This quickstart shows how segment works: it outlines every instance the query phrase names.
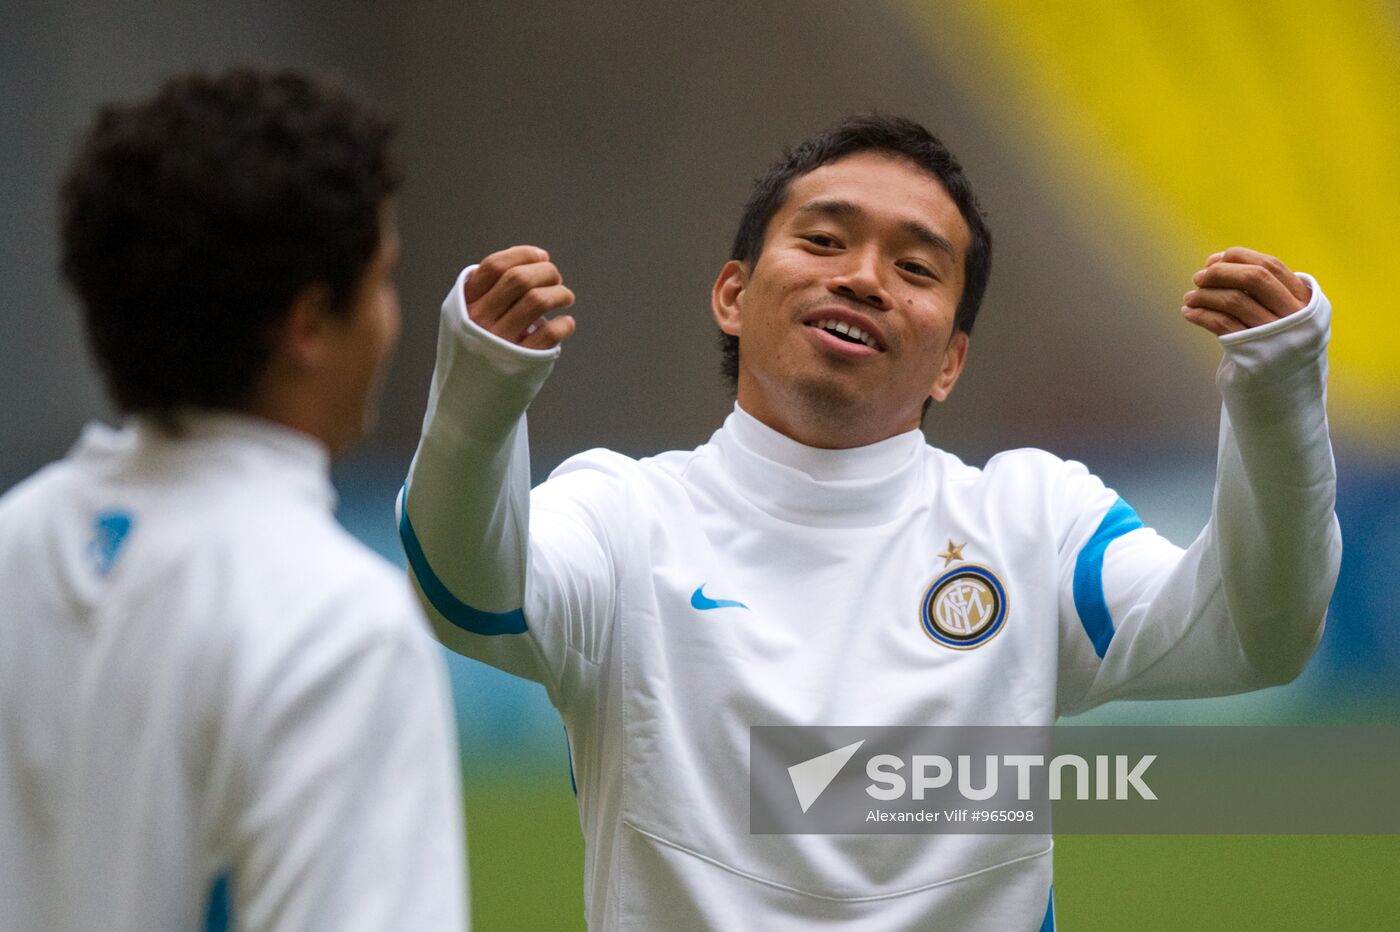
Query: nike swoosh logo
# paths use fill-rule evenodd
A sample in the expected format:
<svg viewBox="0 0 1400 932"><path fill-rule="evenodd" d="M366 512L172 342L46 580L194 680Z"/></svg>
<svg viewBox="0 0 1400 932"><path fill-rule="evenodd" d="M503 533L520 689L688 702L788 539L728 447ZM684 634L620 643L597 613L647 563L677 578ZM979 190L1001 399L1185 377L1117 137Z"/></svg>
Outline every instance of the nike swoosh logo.
<svg viewBox="0 0 1400 932"><path fill-rule="evenodd" d="M738 601L722 599L713 599L703 594L703 584L693 592L690 602L693 608L702 611L730 607L740 608L748 610L748 606Z"/></svg>

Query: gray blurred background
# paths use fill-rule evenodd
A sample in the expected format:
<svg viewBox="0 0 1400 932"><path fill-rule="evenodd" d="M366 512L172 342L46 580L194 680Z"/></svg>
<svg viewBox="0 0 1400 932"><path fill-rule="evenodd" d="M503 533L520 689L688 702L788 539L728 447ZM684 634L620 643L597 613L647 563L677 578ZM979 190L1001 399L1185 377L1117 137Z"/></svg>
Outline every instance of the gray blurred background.
<svg viewBox="0 0 1400 932"><path fill-rule="evenodd" d="M577 294L581 328L532 414L536 451L545 465L586 446L604 445L635 453L695 445L707 437L733 401L721 379L708 300L751 181L781 149L851 111L874 108L911 115L933 128L961 155L986 205L996 239L995 271L964 383L928 426L934 442L976 460L1007 446L1040 445L1068 455L1089 455L1099 445L1197 453L1212 448L1215 405L1209 356L1167 336L1193 267L1164 275L1151 260L1125 270L1097 255L1081 234L1083 205L1055 203L1034 163L958 94L902 6L884 3L818 2L762 5L526 2L507 4L256 4L234 13L226 5L36 3L4 38L4 341L0 351L5 447L0 456L0 485L7 485L62 452L83 421L105 410L78 332L73 302L56 277L55 186L76 137L101 101L143 94L174 67L244 61L328 68L342 73L400 119L408 180L402 199L404 334L384 400L382 422L360 455L405 462L415 443L430 373L437 306L460 267L499 247L526 241L549 249Z"/></svg>

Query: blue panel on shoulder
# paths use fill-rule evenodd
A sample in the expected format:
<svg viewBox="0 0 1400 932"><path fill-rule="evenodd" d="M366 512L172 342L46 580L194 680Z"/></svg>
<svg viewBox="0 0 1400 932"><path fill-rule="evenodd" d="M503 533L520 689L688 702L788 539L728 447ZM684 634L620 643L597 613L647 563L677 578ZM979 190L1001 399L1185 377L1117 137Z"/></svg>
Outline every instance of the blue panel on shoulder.
<svg viewBox="0 0 1400 932"><path fill-rule="evenodd" d="M499 613L479 610L458 599L436 575L429 564L409 520L405 495L399 525L400 535L408 562L425 596L437 612L455 626L475 634L488 636L525 633L528 627L521 609Z"/></svg>
<svg viewBox="0 0 1400 932"><path fill-rule="evenodd" d="M1120 497L1108 510L1097 529L1081 550L1076 561L1073 577L1073 599L1081 622L1099 658L1104 656L1115 633L1113 622L1107 605L1102 578L1104 558L1107 548L1112 541L1125 534L1144 526L1136 512Z"/></svg>
<svg viewBox="0 0 1400 932"><path fill-rule="evenodd" d="M1050 891L1045 915L1042 924L1040 928L1040 932L1054 932L1055 926L1053 898L1053 884Z"/></svg>
<svg viewBox="0 0 1400 932"><path fill-rule="evenodd" d="M232 920L232 902L230 873L224 870L214 878L210 889L206 913L205 926L206 932L228 932L235 927Z"/></svg>

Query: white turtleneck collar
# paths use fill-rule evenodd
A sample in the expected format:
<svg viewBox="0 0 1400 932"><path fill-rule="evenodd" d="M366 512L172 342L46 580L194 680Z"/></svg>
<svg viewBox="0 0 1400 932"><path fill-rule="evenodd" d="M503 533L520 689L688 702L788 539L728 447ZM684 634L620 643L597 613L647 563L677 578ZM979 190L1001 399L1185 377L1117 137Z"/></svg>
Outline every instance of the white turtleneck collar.
<svg viewBox="0 0 1400 932"><path fill-rule="evenodd" d="M330 454L324 444L309 435L269 420L230 411L182 411L177 415L180 432L174 435L152 420L141 416L129 418L118 431L97 422L87 425L74 453L116 464L131 464L138 458L146 471L171 469L178 473L209 473L240 474L261 481L271 480L308 496L332 510L337 499L330 481Z"/></svg>
<svg viewBox="0 0 1400 932"><path fill-rule="evenodd" d="M922 431L915 429L866 446L846 449L821 449L803 445L757 420L737 405L710 441L725 459L730 478L753 504L772 515L795 523L834 527L863 527L881 525L905 513L924 484L923 455L926 444Z"/></svg>

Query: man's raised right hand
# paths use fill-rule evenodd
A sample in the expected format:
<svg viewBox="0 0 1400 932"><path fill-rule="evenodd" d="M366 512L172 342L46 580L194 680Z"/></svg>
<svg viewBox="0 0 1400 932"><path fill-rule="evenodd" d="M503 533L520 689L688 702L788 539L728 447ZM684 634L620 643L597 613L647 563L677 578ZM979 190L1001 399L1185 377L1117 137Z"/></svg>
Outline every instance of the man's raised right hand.
<svg viewBox="0 0 1400 932"><path fill-rule="evenodd" d="M545 250L535 246L519 245L493 253L485 258L467 279L463 290L469 316L474 323L501 338L526 348L544 350L558 346L574 332L576 325L574 317L565 314L548 320L545 314L573 306L575 294L562 283L562 276Z"/></svg>

